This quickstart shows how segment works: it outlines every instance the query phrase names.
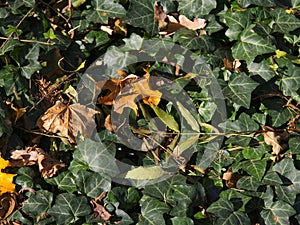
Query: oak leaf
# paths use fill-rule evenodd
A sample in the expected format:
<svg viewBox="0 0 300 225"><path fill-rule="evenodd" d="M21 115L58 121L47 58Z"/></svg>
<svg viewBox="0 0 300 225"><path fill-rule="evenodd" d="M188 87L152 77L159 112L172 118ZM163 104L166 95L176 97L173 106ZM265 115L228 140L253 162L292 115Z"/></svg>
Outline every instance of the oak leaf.
<svg viewBox="0 0 300 225"><path fill-rule="evenodd" d="M146 75L145 76L131 83L124 88L117 97L114 102L114 111L119 114L122 114L125 107L128 107L134 110L137 115L138 113L138 107L136 103L138 97L141 96L143 100L144 103L149 105L153 104L157 106L159 104L162 94L160 91L156 90L152 90L149 84L149 77L150 76Z"/></svg>
<svg viewBox="0 0 300 225"><path fill-rule="evenodd" d="M70 105L67 105L59 101L57 101L54 106L48 109L37 121L37 125L41 131L46 132L55 133L59 133L68 139L70 143L75 143L75 139L78 135L82 135L83 137L87 137L91 136L96 127L95 120L94 122L93 116L99 112L78 103Z"/></svg>

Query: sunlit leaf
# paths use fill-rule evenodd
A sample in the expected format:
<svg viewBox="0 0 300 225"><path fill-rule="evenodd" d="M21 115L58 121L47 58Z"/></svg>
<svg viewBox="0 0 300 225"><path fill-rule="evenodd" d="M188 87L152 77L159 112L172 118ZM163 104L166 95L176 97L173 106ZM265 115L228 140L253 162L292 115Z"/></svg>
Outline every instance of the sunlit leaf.
<svg viewBox="0 0 300 225"><path fill-rule="evenodd" d="M212 9L216 8L216 2L212 0L180 0L178 9L181 14L184 14L190 17L200 17L209 14L209 13Z"/></svg>
<svg viewBox="0 0 300 225"><path fill-rule="evenodd" d="M229 98L234 102L238 104L247 108L249 108L251 100L251 96L252 92L258 85L258 83L250 78L245 74L241 73L243 74L236 75L230 82L229 80L228 86L223 89L223 92L225 96Z"/></svg>
<svg viewBox="0 0 300 225"><path fill-rule="evenodd" d="M118 17L116 18L121 18L125 16L126 12L122 5L119 4L112 1L106 0L93 0L91 1L93 9L87 11L83 11L88 21L98 23L108 23L108 19Z"/></svg>
<svg viewBox="0 0 300 225"><path fill-rule="evenodd" d="M237 59L244 60L251 62L255 59L256 56L268 53L272 53L276 50L274 46L266 41L263 37L259 36L253 29L253 25L249 27L245 28L243 32L242 32L238 41L232 48L233 57Z"/></svg>

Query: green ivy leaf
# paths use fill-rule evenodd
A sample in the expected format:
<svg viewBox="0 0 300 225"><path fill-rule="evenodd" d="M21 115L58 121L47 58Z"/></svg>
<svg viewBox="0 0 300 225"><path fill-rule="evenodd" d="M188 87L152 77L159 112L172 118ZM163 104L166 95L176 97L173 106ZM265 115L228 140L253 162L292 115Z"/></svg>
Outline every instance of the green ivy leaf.
<svg viewBox="0 0 300 225"><path fill-rule="evenodd" d="M270 185L278 185L282 184L282 181L280 177L276 172L272 171L268 171L264 177L262 181L263 184Z"/></svg>
<svg viewBox="0 0 300 225"><path fill-rule="evenodd" d="M251 98L252 91L258 86L258 83L250 78L246 75L246 74L242 73L241 74L235 75L232 80L229 81L228 86L226 86L223 90L224 95L229 98L234 102L238 104L247 108L251 107L250 106Z"/></svg>
<svg viewBox="0 0 300 225"><path fill-rule="evenodd" d="M277 49L262 37L257 34L253 29L254 25L250 26L246 27L242 33L240 35L239 40L232 48L232 52L233 56L235 59L244 60L251 62L256 58L256 56L268 53L272 53Z"/></svg>
<svg viewBox="0 0 300 225"><path fill-rule="evenodd" d="M104 44L105 44L110 40L108 34L106 32L102 31L90 31L84 38L84 39L87 43L94 44L96 45L93 47L98 47Z"/></svg>
<svg viewBox="0 0 300 225"><path fill-rule="evenodd" d="M274 0L266 0L262 2L263 1L257 0L240 0L239 3L243 8L245 8L249 6L250 5L255 5L267 7L272 7L276 6L276 4Z"/></svg>
<svg viewBox="0 0 300 225"><path fill-rule="evenodd" d="M172 225L194 225L194 223L192 219L188 217L175 217L171 219L172 221Z"/></svg>
<svg viewBox="0 0 300 225"><path fill-rule="evenodd" d="M216 1L212 0L180 0L179 3L178 9L180 13L185 15L189 17L196 17L200 18L205 15L208 15L210 11L214 9L217 5Z"/></svg>
<svg viewBox="0 0 300 225"><path fill-rule="evenodd" d="M47 179L46 180L47 183L57 186L60 190L66 191L71 193L75 191L76 191L76 181L74 175L69 171L64 171L57 176L53 178Z"/></svg>
<svg viewBox="0 0 300 225"><path fill-rule="evenodd" d="M223 198L220 198L220 199L213 203L207 208L207 212L215 214L217 217L216 223L214 224L223 225L228 225L237 224L244 225L251 224L250 220L246 214L242 212L236 211L235 212L234 206L232 202Z"/></svg>
<svg viewBox="0 0 300 225"><path fill-rule="evenodd" d="M266 160L256 159L252 159L254 160L248 160L244 162L242 167L247 173L253 176L260 181L264 175L265 173L267 162Z"/></svg>
<svg viewBox="0 0 300 225"><path fill-rule="evenodd" d="M18 69L14 66L11 64L8 65L3 67L2 68L0 71L0 87L4 87L7 96L13 94L13 89L14 89L16 84L14 83L16 82L15 78L15 74L18 74Z"/></svg>
<svg viewBox="0 0 300 225"><path fill-rule="evenodd" d="M158 27L156 23L154 21L154 0L147 0L141 1L135 0L131 0L130 3L129 8L126 15L125 20L127 22L131 25L133 26L142 28L152 35L156 34L158 31Z"/></svg>
<svg viewBox="0 0 300 225"><path fill-rule="evenodd" d="M123 6L118 3L108 0L93 0L91 1L92 7L92 9L84 11L83 12L85 16L86 14L86 18L89 22L98 23L108 23L108 19L111 18L121 18L125 16L126 12L126 11Z"/></svg>
<svg viewBox="0 0 300 225"><path fill-rule="evenodd" d="M94 198L98 197L102 192L108 192L111 188L111 182L110 178L104 177L102 176L98 173L81 170L77 175L76 173L76 184L78 188L81 192L86 194L88 196Z"/></svg>
<svg viewBox="0 0 300 225"><path fill-rule="evenodd" d="M266 207L262 210L261 215L267 225L283 225L290 224L289 217L295 214L296 212L290 205L284 202L280 201L277 201Z"/></svg>
<svg viewBox="0 0 300 225"><path fill-rule="evenodd" d="M237 188L240 189L252 191L257 191L258 187L261 185L258 179L253 176L244 176L238 180L237 184Z"/></svg>
<svg viewBox="0 0 300 225"><path fill-rule="evenodd" d="M200 40L196 31L191 30L186 28L182 28L178 30L177 30L174 35L173 38L174 42L178 42L179 43L183 46L191 50L194 50L199 49L200 44Z"/></svg>
<svg viewBox="0 0 300 225"><path fill-rule="evenodd" d="M300 97L298 93L297 92L300 88L300 68L294 65L289 65L288 71L285 73L284 74L279 83L279 86L280 88L283 92L285 96L290 96L294 98L295 100L300 101Z"/></svg>
<svg viewBox="0 0 300 225"><path fill-rule="evenodd" d="M56 224L60 225L61 224L69 224L74 223L82 216L86 216L91 213L91 208L86 197L82 196L77 196L73 194L69 193L64 193L60 194L56 197L54 206L48 210L48 213L55 218L56 222Z"/></svg>
<svg viewBox="0 0 300 225"><path fill-rule="evenodd" d="M49 208L50 208L53 200L53 193L50 192L46 190L40 190L33 193L30 193L27 200L24 203L24 205L22 209L25 212L35 219L35 221L37 221L41 218L37 218L44 216Z"/></svg>
<svg viewBox="0 0 300 225"><path fill-rule="evenodd" d="M144 195L140 201L141 211L141 216L137 225L146 225L157 224L164 225L166 224L164 219L163 214L169 211L170 209L168 205L154 198Z"/></svg>
<svg viewBox="0 0 300 225"><path fill-rule="evenodd" d="M292 14L288 14L284 9L280 8L277 8L271 11L271 15L273 16L274 20L273 28L275 32L286 33L287 33L296 29L300 27L299 22L300 20L293 15Z"/></svg>
<svg viewBox="0 0 300 225"><path fill-rule="evenodd" d="M272 70L271 65L268 64L266 60L263 61L259 63L255 63L253 62L248 65L248 71L254 75L258 75L262 77L265 81L268 81L274 77L275 73L273 69Z"/></svg>
<svg viewBox="0 0 300 225"><path fill-rule="evenodd" d="M289 144L289 148L293 155L294 154L298 154L296 155L300 154L300 137L298 136L299 137L294 137L290 138L288 144Z"/></svg>

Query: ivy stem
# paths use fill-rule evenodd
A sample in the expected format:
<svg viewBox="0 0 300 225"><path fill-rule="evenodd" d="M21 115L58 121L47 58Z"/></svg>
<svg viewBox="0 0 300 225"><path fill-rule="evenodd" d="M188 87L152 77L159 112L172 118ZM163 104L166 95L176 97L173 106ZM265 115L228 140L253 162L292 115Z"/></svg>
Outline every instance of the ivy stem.
<svg viewBox="0 0 300 225"><path fill-rule="evenodd" d="M20 39L16 37L17 38L13 38L13 40L17 40L21 42L28 43L34 43L46 45L53 45L57 43L53 42L45 42L41 41L33 40ZM12 38L10 37L0 37L1 40L5 40L6 42L10 39ZM1 46L1 49L3 46L5 45ZM5 43L4 41L3 45Z"/></svg>

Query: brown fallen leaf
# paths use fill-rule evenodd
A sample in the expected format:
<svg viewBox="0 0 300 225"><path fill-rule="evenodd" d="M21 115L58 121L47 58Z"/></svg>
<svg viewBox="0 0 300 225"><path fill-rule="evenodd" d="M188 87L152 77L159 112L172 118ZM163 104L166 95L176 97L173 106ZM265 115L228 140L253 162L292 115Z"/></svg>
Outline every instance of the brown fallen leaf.
<svg viewBox="0 0 300 225"><path fill-rule="evenodd" d="M281 132L276 131L272 128L268 126L263 126L262 128L264 132L264 140L266 144L272 146L272 154L275 155L279 155L279 153L287 146L283 143L288 140L289 134L287 131L279 131Z"/></svg>
<svg viewBox="0 0 300 225"><path fill-rule="evenodd" d="M204 19L198 18L194 18L193 21L189 19L185 16L183 15L179 15L177 20L174 16L168 15L164 12L163 8L159 3L155 2L154 7L154 21L159 24L158 25L159 30L161 35L171 35L179 29L184 27L192 30L196 30L205 28L206 24L206 20Z"/></svg>
<svg viewBox="0 0 300 225"><path fill-rule="evenodd" d="M119 74L121 77L125 77L122 79L112 79L104 81L97 82L97 89L99 89L102 91L108 91L110 92L106 95L98 98L97 101L100 104L108 105L112 105L114 100L121 90L128 84L138 79L138 76L137 76L133 74L128 75L123 73L120 70Z"/></svg>
<svg viewBox="0 0 300 225"><path fill-rule="evenodd" d="M232 72L234 71L239 72L241 72L241 62L237 59L235 59L232 63L229 59L225 58L223 60L225 68L226 69Z"/></svg>
<svg viewBox="0 0 300 225"><path fill-rule="evenodd" d="M59 169L65 167L64 163L54 158L48 154L44 152L44 150L40 148L33 146L35 147L27 147L23 150L15 150L11 152L11 158L12 160L10 162L11 166L16 167L20 167L34 165L38 165L39 170L42 176L42 177L47 178L54 177L52 176L56 175Z"/></svg>
<svg viewBox="0 0 300 225"><path fill-rule="evenodd" d="M236 186L237 181L242 177L239 174L235 173L232 172L232 167L229 167L228 169L223 175L222 179L225 180L226 184L227 187L230 188L235 188Z"/></svg>
<svg viewBox="0 0 300 225"><path fill-rule="evenodd" d="M95 120L94 122L93 115L100 113L97 111L92 109L78 103L70 105L67 105L59 101L57 101L54 106L48 109L37 121L37 125L41 131L46 132L55 133L59 133L68 139L70 143L75 143L75 139L78 135L82 135L83 137L87 137L91 136L94 131L96 127Z"/></svg>
<svg viewBox="0 0 300 225"><path fill-rule="evenodd" d="M94 210L94 215L95 219L97 217L106 221L108 221L112 215L106 210L104 206L100 203L105 196L106 194L106 192L102 192L97 198L91 200L90 203L92 204L93 212Z"/></svg>
<svg viewBox="0 0 300 225"><path fill-rule="evenodd" d="M144 103L149 105L153 104L157 106L159 104L162 94L160 91L156 90L152 90L150 86L149 85L149 77L150 76L146 75L145 76L133 82L126 86L126 88L121 91L117 97L114 102L114 111L119 114L122 114L125 107L128 107L134 110L137 115L138 113L138 107L136 103L136 98L140 96L142 97Z"/></svg>

